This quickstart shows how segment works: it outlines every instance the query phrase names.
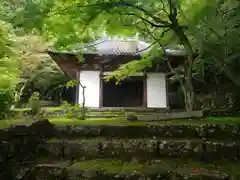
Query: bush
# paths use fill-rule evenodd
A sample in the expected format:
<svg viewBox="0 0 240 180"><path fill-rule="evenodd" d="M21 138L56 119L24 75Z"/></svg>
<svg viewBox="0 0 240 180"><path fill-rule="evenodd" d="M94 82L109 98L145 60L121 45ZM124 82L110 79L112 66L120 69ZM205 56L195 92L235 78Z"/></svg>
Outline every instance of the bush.
<svg viewBox="0 0 240 180"><path fill-rule="evenodd" d="M29 100L28 105L30 108L30 114L34 116L39 115L41 112L41 104L40 99L39 95L40 97L39 93L35 92L36 93L33 93Z"/></svg>
<svg viewBox="0 0 240 180"><path fill-rule="evenodd" d="M14 97L12 91L9 89L0 89L0 119L4 119L10 115L11 110L11 106L12 106L14 101Z"/></svg>
<svg viewBox="0 0 240 180"><path fill-rule="evenodd" d="M86 107L82 107L78 104L74 105L69 104L68 102L64 101L62 105L62 106L64 110L64 116L68 118L72 118L76 119L83 120L86 118L87 114L89 111L90 110Z"/></svg>

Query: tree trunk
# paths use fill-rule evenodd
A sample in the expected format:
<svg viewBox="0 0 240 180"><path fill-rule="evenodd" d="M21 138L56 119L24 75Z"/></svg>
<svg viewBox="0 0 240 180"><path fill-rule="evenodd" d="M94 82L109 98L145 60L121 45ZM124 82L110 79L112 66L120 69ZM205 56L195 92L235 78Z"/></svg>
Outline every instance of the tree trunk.
<svg viewBox="0 0 240 180"><path fill-rule="evenodd" d="M14 105L12 105L11 109L14 109L16 105L16 104L20 99L27 84L27 83L28 82L24 83L25 84L21 87L19 92L16 91L14 97Z"/></svg>
<svg viewBox="0 0 240 180"><path fill-rule="evenodd" d="M175 33L178 37L187 52L188 57L186 61L185 59L185 82L184 81L185 89L185 94L184 92L185 99L185 103L186 111L191 112L189 111L193 111L194 107L195 101L194 91L192 83L192 69L194 58L193 54L193 50L190 42L186 34L185 34L183 29L180 25L178 21L177 15L178 15L177 5L176 1L170 0L168 0L169 4L170 13L169 18L170 19L172 23L171 28Z"/></svg>
<svg viewBox="0 0 240 180"><path fill-rule="evenodd" d="M186 111L189 112L193 111L195 103L195 95L193 86L192 81L192 70L194 58L194 55L192 47L189 41L182 28L177 25L175 30L174 30L176 34L177 34L185 49L187 53L187 60L185 60L185 68L184 66L185 80L184 84L185 86L185 94L184 92L185 105Z"/></svg>
<svg viewBox="0 0 240 180"><path fill-rule="evenodd" d="M192 54L188 54L188 64L185 68L185 95L184 93L185 99L185 105L186 111L193 111L195 102L195 95L193 86L192 81L192 68L193 60L193 56Z"/></svg>

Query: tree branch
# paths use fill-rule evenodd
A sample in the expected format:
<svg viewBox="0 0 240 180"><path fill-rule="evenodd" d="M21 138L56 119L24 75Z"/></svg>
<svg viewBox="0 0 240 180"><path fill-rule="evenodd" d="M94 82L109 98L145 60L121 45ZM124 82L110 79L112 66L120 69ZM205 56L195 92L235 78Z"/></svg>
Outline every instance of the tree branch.
<svg viewBox="0 0 240 180"><path fill-rule="evenodd" d="M127 14L123 14L121 15L135 16L142 20L142 21L146 22L152 26L153 27L160 28L164 28L171 27L171 24L165 24L167 25L163 24L156 24L149 20L145 18L144 18L141 16L137 14L133 13L125 13Z"/></svg>
<svg viewBox="0 0 240 180"><path fill-rule="evenodd" d="M171 65L171 64L168 60L167 56L166 55L166 51L164 47L160 41L156 38L155 37L152 33L145 24L147 31L148 29L148 32L152 37L155 41L156 42L158 43L163 50L164 51L165 59L169 68L170 69L172 73L176 75L179 82L184 93L184 94L186 93L186 89L185 88L184 83L178 73L174 71L174 70ZM170 30L172 29L168 29L164 31L163 32L163 33L168 30Z"/></svg>
<svg viewBox="0 0 240 180"><path fill-rule="evenodd" d="M91 7L99 7L103 9L103 10L110 9L116 7L120 7L124 6L126 7L130 7L137 10L142 12L146 15L152 18L155 22L160 23L164 25L169 25L170 23L154 15L143 8L134 4L129 3L124 1L119 1L121 2L110 2L100 3L84 5L79 4L75 4L74 7L82 8ZM59 10L61 11L65 11L72 7L64 7L66 8Z"/></svg>
<svg viewBox="0 0 240 180"><path fill-rule="evenodd" d="M149 49L157 42L154 42L152 43L148 46L145 48L135 52L135 53L139 53Z"/></svg>
<svg viewBox="0 0 240 180"><path fill-rule="evenodd" d="M95 14L90 17L89 20L86 25L82 32L83 34L89 26L92 21L96 18L97 18L97 16L101 14L101 13L105 11L103 9L101 10Z"/></svg>

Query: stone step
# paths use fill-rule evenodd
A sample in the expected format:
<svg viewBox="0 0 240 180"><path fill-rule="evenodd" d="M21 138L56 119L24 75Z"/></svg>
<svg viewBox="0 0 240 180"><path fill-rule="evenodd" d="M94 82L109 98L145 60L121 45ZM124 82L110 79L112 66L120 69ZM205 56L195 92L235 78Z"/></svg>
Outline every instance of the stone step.
<svg viewBox="0 0 240 180"><path fill-rule="evenodd" d="M221 140L228 139L238 140L240 135L240 125L229 124L223 125L225 124L188 124L180 125L182 124L176 125L171 124L151 125L141 125L136 122L136 125L120 125L102 125L80 126L55 126L53 132L53 136L57 138L76 138L99 137L104 137L127 138L142 138L146 137L167 138L196 138L217 139Z"/></svg>
<svg viewBox="0 0 240 180"><path fill-rule="evenodd" d="M216 159L227 159L231 160L236 161L240 160L240 141L207 141L199 139L185 140L187 139L110 139L100 138L98 139L52 139L46 142L41 147L39 151L42 155L50 157L57 157L65 159L78 159L105 158L112 158L131 159L135 158L145 161L143 160L153 159L157 157L172 157L191 158L200 160L209 161Z"/></svg>
<svg viewBox="0 0 240 180"><path fill-rule="evenodd" d="M136 162L126 162L114 159L94 159L96 160L79 161L64 163L65 162L45 163L36 165L28 175L28 180L57 180L61 179L68 180L77 180L81 179L90 180L138 180L194 180L230 180L239 179L239 171L235 170L239 168L239 165L233 164L224 163L223 166L219 166L211 164L203 164L198 162L188 161L159 160L151 164L140 164Z"/></svg>

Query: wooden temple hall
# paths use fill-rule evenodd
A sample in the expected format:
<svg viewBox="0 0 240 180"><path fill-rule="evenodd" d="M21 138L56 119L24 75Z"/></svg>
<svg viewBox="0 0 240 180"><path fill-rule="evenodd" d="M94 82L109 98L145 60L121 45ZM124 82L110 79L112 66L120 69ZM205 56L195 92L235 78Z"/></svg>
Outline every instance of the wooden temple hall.
<svg viewBox="0 0 240 180"><path fill-rule="evenodd" d="M123 64L133 60L139 60L149 45L141 41L127 40L106 40L90 45L94 47L94 51L85 50L82 56L84 60L80 62L76 53L64 52L48 51L49 54L58 65L70 78L79 80L84 87L85 85L85 102L86 106L92 108L115 107L125 107L148 108L169 108L172 102L169 101L170 90L167 81L167 75L169 71L165 64L165 62L161 60L156 60L153 64L151 68L147 68L145 72L139 72L130 77L123 80L117 86L115 81L105 82L104 76L109 74ZM75 103L81 104L83 100L82 92L83 90L80 85L74 89L74 95ZM181 54L172 56L170 52L169 58L172 65L176 67L176 61L178 65L183 56Z"/></svg>

